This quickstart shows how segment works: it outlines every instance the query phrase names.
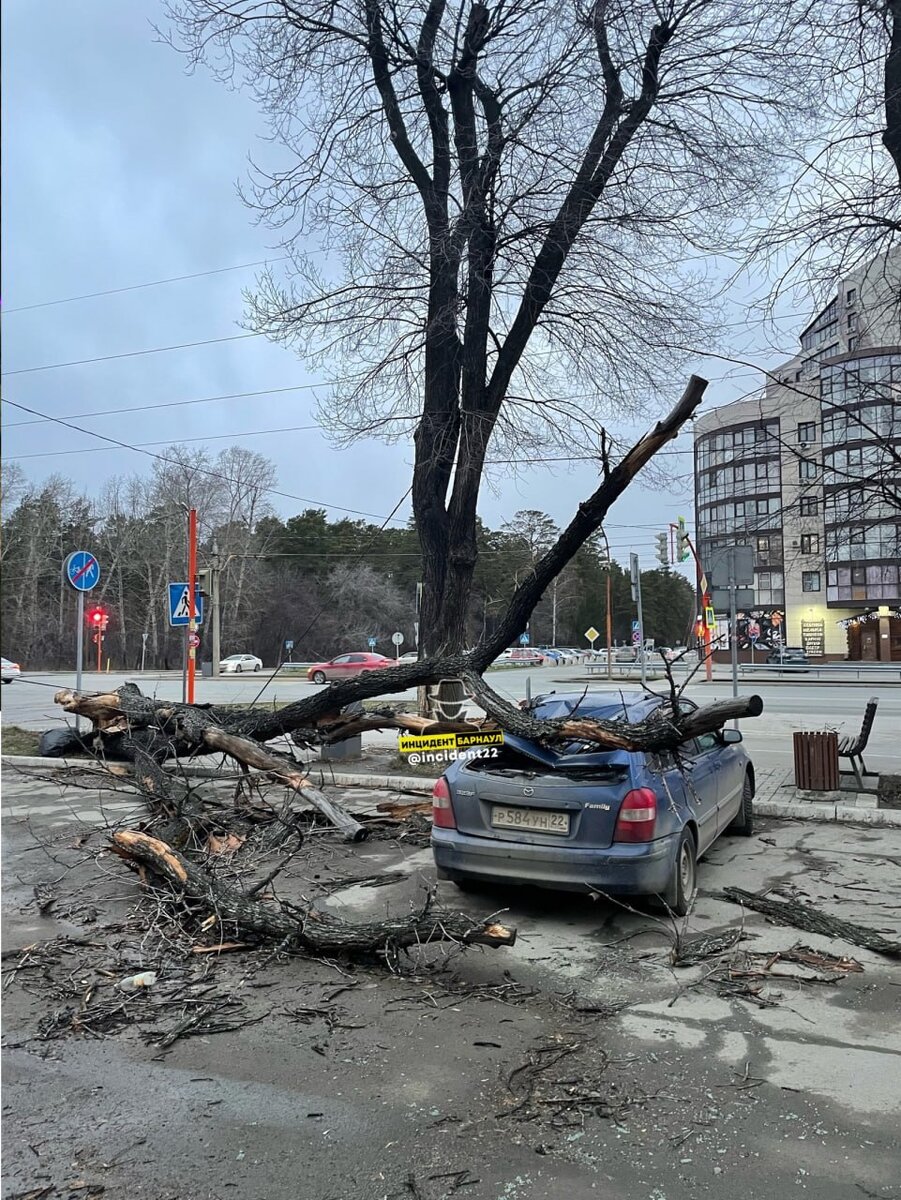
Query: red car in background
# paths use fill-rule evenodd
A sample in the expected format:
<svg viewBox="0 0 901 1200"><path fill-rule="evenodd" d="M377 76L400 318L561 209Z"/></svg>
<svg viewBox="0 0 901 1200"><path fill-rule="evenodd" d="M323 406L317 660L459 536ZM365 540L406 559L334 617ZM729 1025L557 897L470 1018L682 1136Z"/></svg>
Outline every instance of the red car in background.
<svg viewBox="0 0 901 1200"><path fill-rule="evenodd" d="M396 665L396 661L379 654L359 652L340 655L327 662L314 664L307 670L308 679L318 684L355 677L363 673Z"/></svg>

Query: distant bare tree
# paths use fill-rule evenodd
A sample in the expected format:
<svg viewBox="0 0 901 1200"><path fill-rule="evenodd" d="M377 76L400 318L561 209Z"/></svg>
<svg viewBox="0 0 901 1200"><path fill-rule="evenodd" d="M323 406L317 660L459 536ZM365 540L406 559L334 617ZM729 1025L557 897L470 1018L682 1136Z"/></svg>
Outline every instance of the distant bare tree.
<svg viewBox="0 0 901 1200"><path fill-rule="evenodd" d="M281 230L293 269L287 286L268 275L249 299L252 325L297 348L335 384L326 415L339 435L414 436L413 506L423 557L422 643L426 654L463 646L477 548L476 511L489 446L514 448L596 443L600 423L625 407L641 408L678 361L671 347L700 336L711 297L702 274L690 272L692 260L733 241L736 218L767 203L777 144L796 137L833 65L805 19L809 5L751 0L500 0L495 4L428 0L181 0L170 7L178 47L228 81L246 86L259 102L288 161L258 176L250 199L263 220ZM315 266L309 248L327 252L327 266ZM611 477L608 441L598 456Z"/></svg>

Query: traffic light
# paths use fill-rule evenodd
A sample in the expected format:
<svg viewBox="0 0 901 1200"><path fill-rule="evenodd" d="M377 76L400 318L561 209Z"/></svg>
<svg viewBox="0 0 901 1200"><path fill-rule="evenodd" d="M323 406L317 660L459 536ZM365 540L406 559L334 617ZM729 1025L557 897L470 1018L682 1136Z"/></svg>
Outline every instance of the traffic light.
<svg viewBox="0 0 901 1200"><path fill-rule="evenodd" d="M96 632L105 632L109 623L109 614L103 607L97 606L89 611L87 618L90 625Z"/></svg>
<svg viewBox="0 0 901 1200"><path fill-rule="evenodd" d="M656 537L656 556L662 567L668 568L669 564L669 540L666 532L660 532Z"/></svg>
<svg viewBox="0 0 901 1200"><path fill-rule="evenodd" d="M689 545L689 541L686 529L685 518L680 516L678 520L676 535L676 561L681 562L685 561L689 558L691 553Z"/></svg>

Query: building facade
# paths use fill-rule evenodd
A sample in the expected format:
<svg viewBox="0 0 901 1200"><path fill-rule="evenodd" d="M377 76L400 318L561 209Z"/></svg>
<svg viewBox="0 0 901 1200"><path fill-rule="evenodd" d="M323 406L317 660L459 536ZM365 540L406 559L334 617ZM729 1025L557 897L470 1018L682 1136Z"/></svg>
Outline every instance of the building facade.
<svg viewBox="0 0 901 1200"><path fill-rule="evenodd" d="M695 487L697 546L702 566L731 544L751 546L754 562L753 589L741 595L738 625L739 650L743 659L780 645L804 647L813 658L901 661L901 252L894 252L841 281L832 300L801 333L799 353L770 374L760 395L709 411L695 423ZM717 611L717 629L727 629L727 613Z"/></svg>

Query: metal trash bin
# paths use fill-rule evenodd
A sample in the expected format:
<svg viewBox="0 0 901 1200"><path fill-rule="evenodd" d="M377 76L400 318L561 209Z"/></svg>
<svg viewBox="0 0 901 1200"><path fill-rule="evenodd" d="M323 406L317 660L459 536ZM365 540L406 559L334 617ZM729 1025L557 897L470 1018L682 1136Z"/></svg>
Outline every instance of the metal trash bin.
<svg viewBox="0 0 901 1200"><path fill-rule="evenodd" d="M320 746L320 762L340 762L360 759L362 755L362 735L358 734L330 745ZM364 710L363 703L359 701L347 706L341 710L342 715L361 715Z"/></svg>
<svg viewBox="0 0 901 1200"><path fill-rule="evenodd" d="M835 732L794 732L793 737L795 780L796 787L802 790L817 791L839 791L839 783L838 740Z"/></svg>
<svg viewBox="0 0 901 1200"><path fill-rule="evenodd" d="M212 661L203 661L201 664L201 674L202 678L213 678L213 665Z"/></svg>

